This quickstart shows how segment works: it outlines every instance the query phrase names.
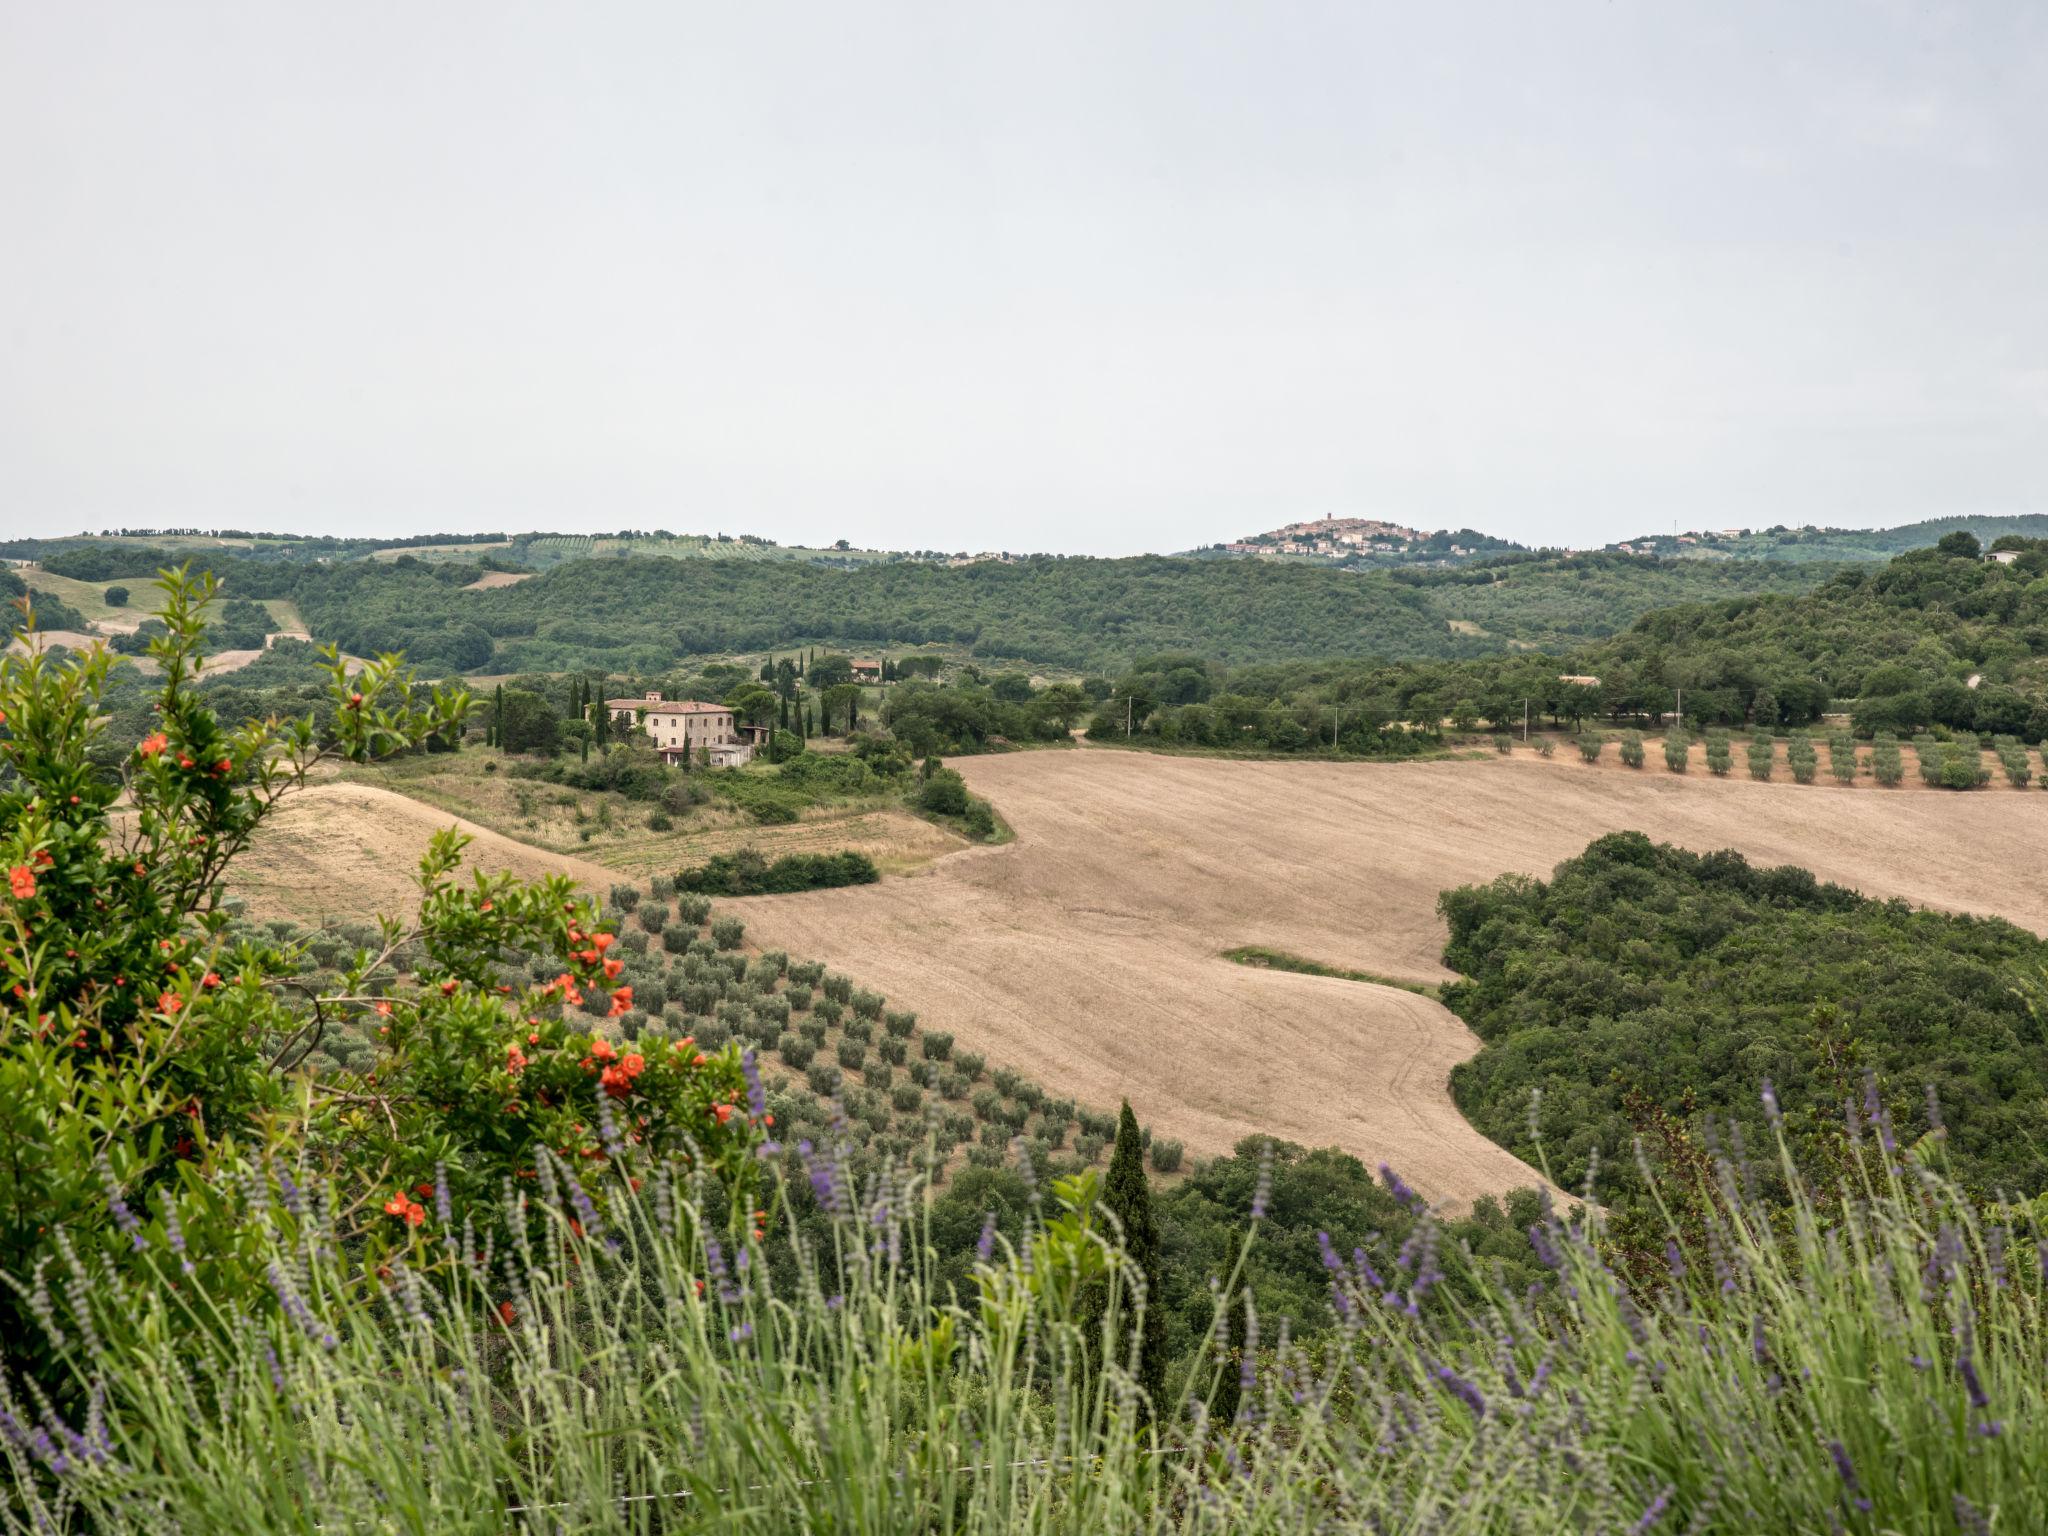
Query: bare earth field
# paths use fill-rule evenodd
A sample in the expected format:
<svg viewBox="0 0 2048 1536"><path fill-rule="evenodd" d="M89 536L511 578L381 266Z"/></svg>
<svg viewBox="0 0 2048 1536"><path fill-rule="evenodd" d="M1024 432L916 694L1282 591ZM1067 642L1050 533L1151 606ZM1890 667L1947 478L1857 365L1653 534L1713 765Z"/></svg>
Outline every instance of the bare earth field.
<svg viewBox="0 0 2048 1536"><path fill-rule="evenodd" d="M977 1050L1081 1101L1108 1105L1127 1095L1149 1123L1209 1154L1259 1130L1389 1163L1433 1198L1456 1203L1533 1182L1532 1171L1468 1127L1447 1096L1447 1072L1479 1045L1457 1018L1430 1000L1393 988L1240 967L1218 958L1227 946L1259 943L1342 967L1442 982L1439 891L1513 870L1542 875L1602 832L1630 828L1698 850L1733 846L1761 863L1794 862L1871 894L2000 915L2048 932L2048 873L2034 853L2048 827L2048 794L1949 793L1724 779L1533 757L1392 765L1231 761L1087 750L961 759L955 764L1017 830L1015 844L965 850L880 886L724 903L747 917L750 941L829 962ZM313 789L261 845L253 908L305 916L407 906L407 873L444 812L365 785ZM601 887L611 869L484 834L479 861L528 873L557 868Z"/></svg>
<svg viewBox="0 0 2048 1536"><path fill-rule="evenodd" d="M288 917L314 924L326 918L361 920L380 914L403 916L416 911L418 892L413 879L430 834L451 824L474 837L466 856L467 865L531 878L561 872L602 893L615 878L614 872L586 860L533 848L401 794L366 784L316 784L289 797L236 869L235 890L256 917Z"/></svg>
<svg viewBox="0 0 2048 1536"><path fill-rule="evenodd" d="M2048 873L2033 852L2048 829L2048 795L1893 792L1600 768L1521 755L1502 761L1375 765L1217 761L1085 750L957 760L975 792L990 797L1019 834L1014 846L959 854L916 876L867 888L741 901L754 939L841 967L979 1049L1089 1102L1128 1096L1143 1116L1206 1153L1257 1130L1390 1163L1433 1198L1459 1200L1531 1182L1528 1170L1467 1126L1447 1096L1447 1072L1479 1046L1457 1018L1429 1000L1394 989L1238 967L1217 957L1226 946L1260 943L1339 966L1426 981L1445 981L1437 893L1512 869L1540 875L1605 831L1634 829L1699 850L1731 846L1764 863L1795 862L1869 893L2003 916L2048 931Z"/></svg>

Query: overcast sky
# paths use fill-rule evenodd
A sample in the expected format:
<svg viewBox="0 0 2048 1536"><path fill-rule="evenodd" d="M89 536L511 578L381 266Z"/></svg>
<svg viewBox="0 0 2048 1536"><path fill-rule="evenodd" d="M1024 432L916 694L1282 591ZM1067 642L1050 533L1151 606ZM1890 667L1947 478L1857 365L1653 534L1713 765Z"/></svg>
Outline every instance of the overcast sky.
<svg viewBox="0 0 2048 1536"><path fill-rule="evenodd" d="M1887 523L1954 512L2048 511L2048 5L1850 3L1115 3L460 3L0 0L0 529L16 534L147 523L355 532L656 527L898 547L1167 551L1336 512L1581 545L1679 524Z"/></svg>

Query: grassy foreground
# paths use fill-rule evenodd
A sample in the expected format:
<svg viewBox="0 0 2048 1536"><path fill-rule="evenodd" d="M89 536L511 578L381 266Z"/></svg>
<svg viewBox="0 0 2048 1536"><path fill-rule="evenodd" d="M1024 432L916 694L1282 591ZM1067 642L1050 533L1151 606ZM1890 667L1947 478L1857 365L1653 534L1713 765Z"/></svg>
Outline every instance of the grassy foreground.
<svg viewBox="0 0 2048 1536"><path fill-rule="evenodd" d="M1241 1358L1219 1348L1149 1417L1126 1360L1133 1274L1095 1210L1092 1174L1055 1186L1019 1249L986 1243L973 1298L940 1297L929 1285L917 1179L895 1168L854 1189L830 1153L807 1151L808 1182L774 1187L768 1227L814 1201L832 1215L829 1248L798 1246L781 1262L749 1232L726 1239L716 1191L671 1162L600 1224L569 1169L555 1162L522 1194L550 1237L490 1256L456 1233L426 1237L367 1277L342 1256L322 1193L251 1167L247 1182L279 1307L262 1319L218 1301L175 1244L151 1254L159 1283L120 1289L87 1272L37 1278L44 1327L88 1406L70 1419L10 1392L0 1411L8 1531L1162 1531L1273 1532L2032 1531L2048 1523L2041 1263L2009 1231L1892 1143L1882 1123L1863 1144L1852 1198L1826 1213L1796 1187L1790 1208L1748 1204L1744 1171L1723 1165L1694 1239L1671 1245L1668 1274L1630 1292L1606 1265L1598 1213L1581 1232L1550 1218L1529 1233L1553 1279L1520 1295L1467 1271L1427 1222L1383 1274L1365 1257L1325 1253L1338 1329L1305 1349L1245 1318ZM490 1273L514 1275L512 1299L493 1301Z"/></svg>

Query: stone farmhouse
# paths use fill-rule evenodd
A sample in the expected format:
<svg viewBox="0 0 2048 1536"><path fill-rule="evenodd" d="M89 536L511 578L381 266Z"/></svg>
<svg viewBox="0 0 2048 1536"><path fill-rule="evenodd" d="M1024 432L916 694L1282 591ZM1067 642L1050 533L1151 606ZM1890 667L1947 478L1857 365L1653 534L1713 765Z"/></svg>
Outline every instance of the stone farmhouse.
<svg viewBox="0 0 2048 1536"><path fill-rule="evenodd" d="M850 670L853 681L857 683L881 683L883 671L881 660L873 658L851 658L850 663Z"/></svg>
<svg viewBox="0 0 2048 1536"><path fill-rule="evenodd" d="M607 699L606 707L614 727L624 731L643 728L662 757L671 762L701 763L707 753L712 766L735 767L746 764L754 753L753 728L736 726L733 710L727 705L697 701L665 701L655 692L640 699Z"/></svg>

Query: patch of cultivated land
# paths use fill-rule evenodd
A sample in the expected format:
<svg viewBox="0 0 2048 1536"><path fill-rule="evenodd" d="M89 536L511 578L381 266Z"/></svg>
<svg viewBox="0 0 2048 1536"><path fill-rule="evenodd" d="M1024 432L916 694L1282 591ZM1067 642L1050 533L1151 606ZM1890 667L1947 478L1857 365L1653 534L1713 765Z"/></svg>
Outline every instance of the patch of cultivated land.
<svg viewBox="0 0 2048 1536"><path fill-rule="evenodd" d="M764 825L717 797L692 808L665 813L672 824L666 831L650 826L661 806L514 776L509 769L517 760L474 749L457 755L405 759L374 769L348 770L348 779L408 795L539 849L565 854L639 880L677 870L752 845L771 858L794 852L833 852L850 849L867 853L886 874L917 869L966 845L958 835L905 809L895 797L815 807L788 824Z"/></svg>
<svg viewBox="0 0 2048 1536"><path fill-rule="evenodd" d="M379 914L405 916L417 911L418 890L413 877L431 834L452 824L473 837L465 863L494 872L508 871L527 879L561 872L602 894L616 878L615 872L588 860L537 849L388 789L366 784L324 782L289 795L247 854L235 863L234 894L246 900L252 916L290 918L315 925L328 919L362 921Z"/></svg>
<svg viewBox="0 0 2048 1536"><path fill-rule="evenodd" d="M1088 750L960 759L955 764L1017 830L1015 844L969 849L877 886L721 903L747 918L750 941L830 963L974 1049L1086 1104L1129 1098L1156 1130L1212 1154L1257 1131L1390 1163L1433 1198L1459 1202L1533 1182L1531 1170L1467 1126L1447 1094L1449 1068L1477 1051L1478 1040L1440 1004L1396 988L1235 965L1220 952L1247 943L1388 978L1443 982L1438 892L1511 870L1541 875L1606 831L1633 829L1698 850L1733 846L1760 863L1795 863L1870 894L2002 916L2048 932L2048 871L2033 854L2048 826L2048 796L1808 786L1535 758L1372 764L1218 760ZM311 790L258 845L253 907L266 916L406 909L413 895L407 876L444 812L364 784ZM556 868L602 889L613 868L486 835L478 861L528 874Z"/></svg>
<svg viewBox="0 0 2048 1536"><path fill-rule="evenodd" d="M957 760L974 791L991 798L1018 833L1013 846L958 854L915 877L849 890L739 901L754 939L843 968L962 1041L1089 1103L1129 1096L1147 1119L1205 1153L1259 1130L1388 1162L1433 1197L1460 1200L1530 1182L1528 1170L1464 1123L1447 1094L1449 1068L1477 1051L1477 1039L1441 1005L1396 989L1240 967L1219 956L1228 947L1255 943L1341 967L1427 982L1445 981L1437 893L1510 870L1542 875L1604 832L1630 828L1698 850L1733 846L1761 863L1796 863L1871 894L2005 916L2048 932L2048 874L2034 852L2048 828L2048 795L1912 793L1614 769L1533 758L1396 765L1223 761L1082 750Z"/></svg>

